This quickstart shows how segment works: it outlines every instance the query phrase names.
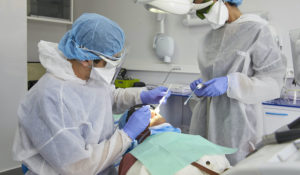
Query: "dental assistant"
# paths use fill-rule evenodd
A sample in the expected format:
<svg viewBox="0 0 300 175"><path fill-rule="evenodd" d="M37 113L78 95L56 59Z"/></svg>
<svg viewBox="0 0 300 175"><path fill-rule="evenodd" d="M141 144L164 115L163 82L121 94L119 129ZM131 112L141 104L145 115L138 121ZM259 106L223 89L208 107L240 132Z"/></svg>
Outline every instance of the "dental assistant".
<svg viewBox="0 0 300 175"><path fill-rule="evenodd" d="M286 60L281 56L281 52L272 35L267 21L256 15L252 14L242 14L238 8L243 0L214 0L214 4L206 9L196 13L201 18L206 18L213 29L201 39L198 54L198 62L201 75L201 79L196 80L189 85L193 91L199 83L203 83L204 87L195 90L198 102L194 108L190 128L190 134L198 134L217 144L229 147L238 148L238 153L227 156L232 165L243 159L251 150L253 145L258 142L262 135L263 129L263 117L262 102L280 97L281 90L286 67ZM199 3L206 2L205 0L195 0L194 3Z"/></svg>
<svg viewBox="0 0 300 175"><path fill-rule="evenodd" d="M135 112L122 130L114 128L113 113L121 113L132 106L138 104L157 104L164 95L169 96L166 87L159 87L150 91L140 88L117 89L111 84L116 68L123 58L125 36L123 31L116 23L105 17L97 14L86 13L80 16L74 23L71 29L64 35L59 44L44 41L40 41L38 45L40 62L46 68L47 72L30 90L20 105L18 111L18 128L13 148L13 155L15 160L20 161L29 169L25 175L53 175L64 174L73 175L116 174L114 164L130 146L132 141L148 126L151 114L148 106L143 107Z"/></svg>

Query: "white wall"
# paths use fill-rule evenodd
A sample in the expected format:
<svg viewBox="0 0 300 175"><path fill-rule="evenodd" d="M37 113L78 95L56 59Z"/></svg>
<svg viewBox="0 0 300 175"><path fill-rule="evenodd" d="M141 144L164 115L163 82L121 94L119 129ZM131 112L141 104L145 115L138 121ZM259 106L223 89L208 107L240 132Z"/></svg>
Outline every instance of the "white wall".
<svg viewBox="0 0 300 175"><path fill-rule="evenodd" d="M59 42L62 37L67 30L67 26L66 24L54 23L38 21L28 20L28 25L27 29L28 29L27 33L28 41L27 40L28 48L28 54L27 52L28 57L28 61L33 62L37 62L39 61L38 56L37 45L40 40L44 40L54 42Z"/></svg>
<svg viewBox="0 0 300 175"><path fill-rule="evenodd" d="M283 45L283 50L284 54L288 57L288 67L291 68L293 67L292 62L290 46L289 31L293 29L300 28L300 19L299 21L300 11L299 9L300 5L300 1L298 0L283 0L285 1L277 0L244 0L244 2L241 7L242 12L243 11L265 11L269 12L270 20L271 24L276 28L278 34L282 37Z"/></svg>
<svg viewBox="0 0 300 175"><path fill-rule="evenodd" d="M192 78L199 76L195 73L199 72L196 60L197 50L198 44L198 38L207 31L210 27L186 27L182 25L182 20L185 16L168 15L166 22L166 33L174 38L176 46L175 54L172 65L164 64L156 57L153 51L152 46L153 39L155 35L159 30L158 23L155 15L147 11L140 5L133 3L133 0L74 0L74 19L86 12L93 12L101 14L117 22L124 30L126 34L127 40L130 46L130 52L125 63L125 68L134 69L130 73L135 76L142 79L147 82L157 78L164 79L156 73L150 71L168 71L174 65L182 65L182 72L191 74L184 75ZM247 12L268 11L271 18L271 22L275 27L282 38L284 46L283 50L288 59L288 67L292 68L292 65L289 38L288 34L289 30L300 27L300 22L291 20L300 16L300 11L297 9L300 5L300 0L294 0L276 1L272 0L245 0L240 7L242 11ZM38 22L34 24L29 23L28 30L28 34L29 38L28 43L28 56L29 60L34 60L38 61L37 57L36 44L39 39L46 39L58 42L60 37L67 31L68 26L63 24L44 23ZM182 81L177 78L173 78L175 82ZM142 71L146 71L144 75Z"/></svg>
<svg viewBox="0 0 300 175"><path fill-rule="evenodd" d="M11 150L14 136L17 124L17 108L20 100L24 95L26 91L26 48L26 1L22 0L0 0L0 19L1 23L0 32L0 58L1 60L0 77L1 86L0 91L0 111L1 115L0 130L0 172L19 166L17 163L12 160Z"/></svg>
<svg viewBox="0 0 300 175"><path fill-rule="evenodd" d="M133 3L133 0L87 0L85 1L75 0L75 18L84 12L95 12L106 16L117 22L125 31L127 39L131 46L131 51L126 62L125 67L132 68L139 70L169 70L168 67L161 65L161 61L157 59L152 49L153 36L159 31L157 22L154 14L148 12L140 5ZM299 28L300 26L300 21L295 21L294 19L300 16L300 12L298 9L300 5L300 0L294 0L277 1L271 0L244 0L243 4L240 7L243 12L248 12L265 11L269 12L271 22L277 30L283 41L283 51L288 58L288 67L292 67L290 45L288 32L292 29ZM207 31L208 27L186 27L182 25L183 16L169 15L168 14L166 26L166 33L175 39L176 49L173 64L180 65L190 70L183 70L183 72L197 72L194 66L196 66L197 39Z"/></svg>
<svg viewBox="0 0 300 175"><path fill-rule="evenodd" d="M167 71L174 65L180 65L182 68L182 72L199 72L196 61L198 36L203 32L209 28L204 29L194 28L188 28L182 25L183 16L169 15L166 17L165 33L174 38L175 42L175 53L172 65L164 64L156 56L152 48L153 41L155 34L159 32L159 24L156 19L156 15L145 10L141 5L133 3L133 0L87 0L85 1L75 0L75 6L74 13L76 18L81 14L85 12L95 12L103 15L117 22L125 31L127 41L129 44L131 49L124 65L127 68L136 70L161 71Z"/></svg>

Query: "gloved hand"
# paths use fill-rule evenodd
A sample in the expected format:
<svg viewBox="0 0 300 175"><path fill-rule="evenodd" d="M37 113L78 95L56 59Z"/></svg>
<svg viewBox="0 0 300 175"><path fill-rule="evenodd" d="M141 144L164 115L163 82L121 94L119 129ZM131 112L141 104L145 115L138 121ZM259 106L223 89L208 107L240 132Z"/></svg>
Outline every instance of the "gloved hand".
<svg viewBox="0 0 300 175"><path fill-rule="evenodd" d="M140 95L141 100L143 104L159 104L160 100L166 95L165 100L163 103L165 103L167 99L171 94L170 90L167 94L167 92L168 88L166 87L160 86L156 88L148 91L142 91Z"/></svg>
<svg viewBox="0 0 300 175"><path fill-rule="evenodd" d="M199 89L197 89L195 90L195 94L198 96L213 97L222 95L227 91L228 85L228 80L227 76L223 76L225 77L220 77L212 79L204 83L204 87Z"/></svg>
<svg viewBox="0 0 300 175"><path fill-rule="evenodd" d="M190 85L191 90L194 91L198 84L203 83L202 79L198 79L198 80L193 81Z"/></svg>
<svg viewBox="0 0 300 175"><path fill-rule="evenodd" d="M122 130L133 140L142 132L143 132L148 125L149 125L151 116L150 107L151 106L143 106L143 107L134 112L129 119Z"/></svg>

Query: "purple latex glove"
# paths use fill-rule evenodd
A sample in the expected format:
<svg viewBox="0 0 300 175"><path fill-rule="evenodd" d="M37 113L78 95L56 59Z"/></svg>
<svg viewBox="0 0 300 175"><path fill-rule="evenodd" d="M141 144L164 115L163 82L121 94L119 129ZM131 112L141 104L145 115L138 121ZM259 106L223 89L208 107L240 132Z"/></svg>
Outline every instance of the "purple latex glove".
<svg viewBox="0 0 300 175"><path fill-rule="evenodd" d="M129 119L122 130L133 140L142 132L144 131L149 124L150 122L151 117L150 106L143 106L143 107L134 112Z"/></svg>
<svg viewBox="0 0 300 175"><path fill-rule="evenodd" d="M199 89L197 89L195 90L195 94L200 97L200 96L209 97L213 97L223 95L225 93L226 93L228 86L228 80L227 76L223 76L225 77L220 77L212 79L204 83L203 82L204 87Z"/></svg>
<svg viewBox="0 0 300 175"><path fill-rule="evenodd" d="M165 100L163 103L166 103L167 99L171 94L171 91L167 92L168 90L168 88L167 87L160 86L156 88L148 91L142 91L140 95L141 100L143 104L159 104L160 100L166 95Z"/></svg>

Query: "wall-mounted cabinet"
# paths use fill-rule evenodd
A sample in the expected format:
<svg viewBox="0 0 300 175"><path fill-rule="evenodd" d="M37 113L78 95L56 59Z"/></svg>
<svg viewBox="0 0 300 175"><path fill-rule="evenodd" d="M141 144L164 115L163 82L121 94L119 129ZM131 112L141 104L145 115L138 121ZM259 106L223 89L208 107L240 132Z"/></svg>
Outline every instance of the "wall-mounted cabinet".
<svg viewBox="0 0 300 175"><path fill-rule="evenodd" d="M30 20L53 22L67 24L72 24L73 22L73 0L27 0L27 19Z"/></svg>

